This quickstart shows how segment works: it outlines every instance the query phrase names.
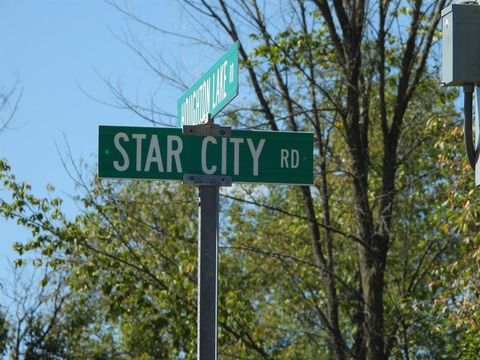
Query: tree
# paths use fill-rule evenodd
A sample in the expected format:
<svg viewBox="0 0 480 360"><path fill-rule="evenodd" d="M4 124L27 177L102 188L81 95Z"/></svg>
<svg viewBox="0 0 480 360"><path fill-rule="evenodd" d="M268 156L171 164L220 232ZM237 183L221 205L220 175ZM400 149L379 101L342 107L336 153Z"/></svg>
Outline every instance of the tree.
<svg viewBox="0 0 480 360"><path fill-rule="evenodd" d="M447 1L428 2L360 1L347 2L318 0L311 3L299 2L283 2L276 10L256 2L238 1L233 4L220 0L214 5L205 1L186 0L186 6L205 20L202 24L215 23L233 41L240 41L240 55L257 100L249 113L261 116L272 130L288 128L292 130L313 129L318 145L317 180L315 185L319 195L316 199L309 187L301 187L305 216L309 222L313 252L316 264L321 270L319 287L325 288L326 309L322 316L335 358L344 359L350 351L341 329L339 287L334 250L338 235L356 242L357 284L358 331L353 348L355 358L384 359L391 353L390 337L396 338L396 325L391 335L387 334L385 320L386 303L385 298L387 265L395 236L395 209L398 202L402 165L416 147L402 148L402 139L408 131L410 113L421 85L428 82L428 56L434 42L441 11ZM333 220L330 200L334 192L331 170L345 172L354 210L353 226L344 226L340 231ZM339 147L347 148L347 161L338 162ZM394 24L403 30L392 35ZM246 41L243 34L249 34L253 42ZM282 20L269 20L282 13ZM253 52L247 53L247 45L253 46ZM321 205L318 209L314 206L317 199ZM249 118L248 111L243 113L243 118Z"/></svg>
<svg viewBox="0 0 480 360"><path fill-rule="evenodd" d="M9 89L0 86L0 133L7 129L18 107L18 105L22 95L22 90L19 92L17 88L18 79L13 86ZM10 325L7 318L7 314L0 306L0 356L3 356L6 352L9 341L9 333ZM0 283L0 288L4 286Z"/></svg>
<svg viewBox="0 0 480 360"><path fill-rule="evenodd" d="M18 78L14 85L10 88L0 87L0 132L6 129L10 123L17 109L23 93L22 89L18 90Z"/></svg>
<svg viewBox="0 0 480 360"><path fill-rule="evenodd" d="M2 304L5 308L4 323L8 323L2 338L5 344L4 349L11 359L59 359L63 353L61 343L51 336L52 331L57 325L63 304L67 296L60 279L54 274L44 273L44 278L39 285L38 273L34 271L29 275L21 268L12 269L13 278L11 286L3 288L4 296L11 301L7 304ZM53 277L48 285L46 281L49 275Z"/></svg>
<svg viewBox="0 0 480 360"><path fill-rule="evenodd" d="M253 95L224 118L234 126L315 132L315 186L287 188L242 186L224 194L226 204L222 234L220 321L221 355L255 359L336 358L373 359L454 356L456 350L450 345L459 338L458 332L430 332L434 327L453 329L444 317L436 315L431 287L441 282L442 293L447 287L441 272L462 252L461 239L473 230L457 226L444 230L460 206L454 205L448 213L443 206L447 193L453 203L464 201L462 193L448 194L451 182L466 183L466 171L449 165L463 156L456 142L448 147L448 158L440 144L451 129L458 129L458 120L453 105L454 93L439 89L435 61L428 59L436 38L440 12L447 2L357 1L284 1L276 7L251 1L209 3L203 0L182 2L202 27L211 23L231 40L238 41L242 65ZM17 218L37 235L28 245L18 245L18 250L41 249L51 265L68 272L79 293L82 288L104 300L107 320L121 330L122 350L142 357L194 357L195 275L195 201L191 191L181 187L133 182L88 184L83 201L86 213L70 222L59 211L59 202L36 198L5 171L2 179L14 197L2 206L4 216ZM115 92L118 101L149 119L147 109L129 102L120 90ZM142 58L156 73L181 85L175 76L156 68L146 55ZM162 30L114 4L125 15L165 34ZM202 43L215 43L218 33L207 26L201 33L213 36Z"/></svg>
<svg viewBox="0 0 480 360"><path fill-rule="evenodd" d="M5 312L4 313L3 308L1 313L0 311L0 356L4 355L6 351L8 343L8 334L9 326Z"/></svg>

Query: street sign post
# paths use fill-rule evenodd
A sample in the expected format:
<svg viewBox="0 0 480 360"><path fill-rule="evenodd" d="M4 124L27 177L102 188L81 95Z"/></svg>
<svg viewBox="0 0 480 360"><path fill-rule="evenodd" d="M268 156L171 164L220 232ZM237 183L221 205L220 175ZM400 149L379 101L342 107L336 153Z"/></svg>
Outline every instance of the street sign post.
<svg viewBox="0 0 480 360"><path fill-rule="evenodd" d="M198 185L200 201L199 209L198 298L197 360L217 360L217 327L219 212L219 186L229 186L233 182L301 184L308 185L313 183L313 133L233 130L215 125L211 122L205 125L185 126L181 129L177 128L107 126L99 126L99 177L108 178L152 179L181 180L185 183Z"/></svg>
<svg viewBox="0 0 480 360"><path fill-rule="evenodd" d="M219 185L199 185L199 197L200 201L199 212L199 219L200 223L199 230L198 261L199 266L198 277L198 297L197 301L198 313L198 319L197 342L198 346L197 353L197 360L217 360L218 347L217 342L218 335L217 330L218 288L218 254L219 232Z"/></svg>
<svg viewBox="0 0 480 360"><path fill-rule="evenodd" d="M198 281L198 297L197 360L217 360L217 306L219 222L219 186L230 186L233 182L260 183L275 183L309 185L313 183L313 133L233 130L213 124L214 116L238 94L238 41L177 101L179 128L99 126L98 176L102 178L118 178L181 180L186 184L198 185L200 202L199 210Z"/></svg>
<svg viewBox="0 0 480 360"><path fill-rule="evenodd" d="M213 167L208 168L206 164L206 144L202 143L202 150L201 161L203 174L184 174L184 183L198 184L200 201L199 209L200 227L199 235L198 276L198 319L197 360L217 360L217 288L218 244L219 186L231 184L231 176L217 177L211 174L215 172ZM238 42L235 42L225 54L221 56L213 66L185 93L177 100L178 116L178 126L183 128L183 132L193 138L193 130L211 130L216 128L213 124L213 119L232 99L238 95ZM221 169L222 173L226 171L226 155L222 159ZM211 138L209 142L216 142L215 138ZM176 168L180 174L182 169ZM210 125L199 125L208 123ZM190 129L185 128L190 125Z"/></svg>
<svg viewBox="0 0 480 360"><path fill-rule="evenodd" d="M198 125L206 122L209 117L212 118L226 106L232 99L238 95L238 42L236 42L221 56L209 70L204 73L202 77L195 82L177 101L178 119L178 126L187 125Z"/></svg>
<svg viewBox="0 0 480 360"><path fill-rule="evenodd" d="M296 132L232 130L230 137L198 136L184 135L181 128L99 126L99 177L112 178L184 180L184 175L229 176L233 182L256 183L278 183L308 185L313 183L313 133Z"/></svg>

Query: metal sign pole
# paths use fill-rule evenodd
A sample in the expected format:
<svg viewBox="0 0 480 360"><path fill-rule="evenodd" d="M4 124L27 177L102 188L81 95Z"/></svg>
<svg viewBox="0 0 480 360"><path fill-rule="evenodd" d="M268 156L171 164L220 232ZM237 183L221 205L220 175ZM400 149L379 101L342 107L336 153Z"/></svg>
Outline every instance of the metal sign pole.
<svg viewBox="0 0 480 360"><path fill-rule="evenodd" d="M475 108L474 106L475 112L474 124L475 134L475 155L476 160L475 167L475 183L478 188L480 185L480 163L478 155L480 151L480 86L475 85Z"/></svg>
<svg viewBox="0 0 480 360"><path fill-rule="evenodd" d="M198 279L198 299L197 360L217 360L217 309L218 255L218 235L219 205L219 186L215 185L199 185L199 192L200 203L199 208L199 215L200 225L198 262L199 266Z"/></svg>
<svg viewBox="0 0 480 360"><path fill-rule="evenodd" d="M197 344L197 360L218 360L217 332L218 268L219 217L219 186L231 186L232 180L230 176L225 176L190 174L185 174L183 180L185 184L197 185L199 189L199 230L198 263ZM228 137L231 133L230 127L219 126L213 123L213 119L209 118L207 123L198 125L183 125L183 133L192 136L213 136Z"/></svg>

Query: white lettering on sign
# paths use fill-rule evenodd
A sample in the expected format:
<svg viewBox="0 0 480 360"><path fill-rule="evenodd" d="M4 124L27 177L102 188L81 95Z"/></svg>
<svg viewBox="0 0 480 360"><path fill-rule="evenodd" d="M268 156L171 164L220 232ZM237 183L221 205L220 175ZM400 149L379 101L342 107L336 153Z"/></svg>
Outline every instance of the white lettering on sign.
<svg viewBox="0 0 480 360"><path fill-rule="evenodd" d="M221 173L222 175L226 175L227 167L227 138L223 137L222 139L221 158Z"/></svg>
<svg viewBox="0 0 480 360"><path fill-rule="evenodd" d="M299 154L298 150L294 149L289 150L287 149L281 149L280 163L280 167L283 168L298 168L299 164Z"/></svg>
<svg viewBox="0 0 480 360"><path fill-rule="evenodd" d="M144 134L132 134L132 139L133 137L136 141L136 171L141 171L141 167L142 149L142 140L146 138L146 135Z"/></svg>
<svg viewBox="0 0 480 360"><path fill-rule="evenodd" d="M234 175L238 175L239 173L239 157L240 153L239 148L240 144L243 143L244 139L242 138L232 138L231 137L230 142L234 144Z"/></svg>
<svg viewBox="0 0 480 360"><path fill-rule="evenodd" d="M200 161L202 165L202 170L205 174L210 175L214 174L217 169L218 168L214 165L210 168L207 167L207 145L210 141L212 144L216 144L217 142L213 136L208 136L202 140L202 146L201 159Z"/></svg>
<svg viewBox="0 0 480 360"><path fill-rule="evenodd" d="M229 83L233 83L234 79L234 63L231 63L229 67Z"/></svg>
<svg viewBox="0 0 480 360"><path fill-rule="evenodd" d="M247 143L249 147L253 160L253 174L254 176L258 176L258 160L261 152L265 143L265 139L261 139L258 144L257 148L254 147L252 139L248 138L250 139L247 139Z"/></svg>
<svg viewBox="0 0 480 360"><path fill-rule="evenodd" d="M184 149L183 138L177 135L168 135L164 137L157 134L144 134L119 132L114 135L114 146L120 158L113 160L113 166L117 171L124 172L129 170L130 166L138 172L183 173L182 160L181 156ZM220 174L225 175L229 174L234 176L242 174L251 167L251 175L259 177L259 167L261 155L266 143L266 139L236 138L205 136L201 141L200 156L200 168L202 173L208 175ZM299 164L299 155L297 150L281 149L281 167L296 168ZM190 154L189 159L198 157ZM240 160L244 166L240 166ZM190 161L188 166L192 166Z"/></svg>
<svg viewBox="0 0 480 360"><path fill-rule="evenodd" d="M121 164L117 161L114 161L113 164L114 168L118 171L122 172L127 170L129 166L129 159L128 154L125 150L120 143L120 139L126 142L128 142L128 136L126 133L120 132L115 135L114 140L114 144L116 148L120 153L122 155L123 161L123 165L119 165Z"/></svg>
<svg viewBox="0 0 480 360"><path fill-rule="evenodd" d="M181 120L182 124L199 124L205 122L210 111L223 101L227 96L226 88L227 76L227 60L226 60L208 77L187 97L185 99L181 105ZM232 74L234 69L230 68ZM232 77L229 81L233 81Z"/></svg>
<svg viewBox="0 0 480 360"><path fill-rule="evenodd" d="M150 167L152 162L156 162L157 163L157 167L159 172L163 172L164 170L159 146L158 139L157 135L152 135L145 165L144 171L150 171Z"/></svg>
<svg viewBox="0 0 480 360"><path fill-rule="evenodd" d="M182 171L182 167L180 159L180 155L183 149L183 144L182 139L178 136L173 135L169 135L168 137L167 135L167 172L171 172L172 170L172 161L173 157L175 160L175 164L177 171L177 172L181 173ZM173 142L176 142L176 148L174 151L173 146Z"/></svg>
<svg viewBox="0 0 480 360"><path fill-rule="evenodd" d="M287 149L281 149L280 166L282 168L288 168L288 156L289 154Z"/></svg>
<svg viewBox="0 0 480 360"><path fill-rule="evenodd" d="M298 150L292 149L291 152L291 168L298 168L299 164L299 154Z"/></svg>
<svg viewBox="0 0 480 360"><path fill-rule="evenodd" d="M215 71L212 78L215 89L213 93L214 94L212 102L212 108L214 107L226 98L226 73L227 61L225 60Z"/></svg>
<svg viewBox="0 0 480 360"><path fill-rule="evenodd" d="M210 96L211 78L207 78L206 80L201 83L201 85L190 94L181 105L182 109L182 124L198 124L205 121L207 117L210 110Z"/></svg>
<svg viewBox="0 0 480 360"><path fill-rule="evenodd" d="M214 174L217 168L214 164L209 169L207 166L207 155L206 157L207 149L207 144L209 143L216 144L217 142L215 138L211 136L208 136L203 139L202 143L201 154L201 164L202 170L205 174L209 175Z"/></svg>
<svg viewBox="0 0 480 360"><path fill-rule="evenodd" d="M156 164L156 170L159 172L165 172L164 164L165 156L162 161L162 155L161 146L165 146L164 143L160 144L158 136L154 134L147 138L146 134L132 134L130 138L135 139L136 143L135 150L135 170L140 171L149 172L153 164ZM183 142L180 136L172 135L166 136L166 172L171 173L175 164L176 172L181 173L182 171L181 154L183 150ZM123 163L117 160L113 161L113 165L116 170L122 172L127 171L130 165L130 161L128 153L120 142L129 142L129 138L127 134L123 132L119 132L114 137L114 145L122 157ZM142 149L144 140L149 144L144 166L142 169ZM163 148L163 154L165 154L165 148Z"/></svg>
<svg viewBox="0 0 480 360"><path fill-rule="evenodd" d="M221 138L221 148L220 171L222 175L227 175L227 165L228 143L233 144L233 175L239 175L240 169L240 145L243 144L245 139L241 138L229 138L229 142L227 138ZM217 145L217 139L211 136L207 136L202 140L201 155L201 168L204 174L211 175L217 171L217 165L209 164L207 161L207 148L210 144ZM258 176L259 170L259 159L265 143L265 139L260 139L256 145L254 143L252 139L248 138L246 140L252 159L252 170L253 176ZM247 159L243 160L247 162Z"/></svg>

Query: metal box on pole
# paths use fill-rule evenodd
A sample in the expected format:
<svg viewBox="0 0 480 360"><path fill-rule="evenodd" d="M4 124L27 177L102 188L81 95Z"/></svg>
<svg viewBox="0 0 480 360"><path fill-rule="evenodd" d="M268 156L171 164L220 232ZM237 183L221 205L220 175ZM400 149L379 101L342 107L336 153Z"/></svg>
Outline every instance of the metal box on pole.
<svg viewBox="0 0 480 360"><path fill-rule="evenodd" d="M480 145L479 133L480 127L479 99L480 91L480 0L463 0L451 5L442 10L442 58L441 81L445 86L462 86L464 94L464 134L465 146L469 163L475 171L475 177L476 187L480 186L480 165L479 161ZM476 104L475 121L473 121L473 95L474 91L476 95ZM475 136L472 134L475 129Z"/></svg>
<svg viewBox="0 0 480 360"><path fill-rule="evenodd" d="M442 10L442 62L441 81L448 86L461 86L467 84L480 84L480 7L471 1L472 4L452 4Z"/></svg>

